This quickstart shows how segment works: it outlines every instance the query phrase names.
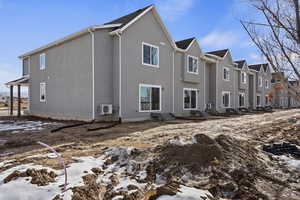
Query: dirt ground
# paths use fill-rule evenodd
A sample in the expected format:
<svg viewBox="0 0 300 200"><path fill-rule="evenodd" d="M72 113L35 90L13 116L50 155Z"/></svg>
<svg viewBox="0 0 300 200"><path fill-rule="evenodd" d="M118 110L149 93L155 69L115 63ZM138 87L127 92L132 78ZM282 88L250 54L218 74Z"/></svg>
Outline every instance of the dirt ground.
<svg viewBox="0 0 300 200"><path fill-rule="evenodd" d="M219 119L200 121L191 121L179 120L167 122L156 122L152 121L120 124L112 128L94 131L87 131L87 129L104 125L97 123L64 129L51 134L51 130L60 126L76 123L69 121L63 121L43 120L35 118L24 118L18 119L14 118L0 117L0 121L11 120L28 121L44 121L47 125L42 130L30 131L0 131L0 154L14 153L0 159L0 161L15 160L10 167L28 163L50 167L54 169L61 169L60 164L55 160L30 157L35 155L49 153L49 150L42 147L35 142L40 141L52 146L61 154L67 164L75 163L74 157L92 156L97 157L107 153L108 148L135 148L140 152L137 157L128 155L126 160L138 162L151 158L146 167L148 183L155 182L159 173L167 177L167 185L178 181L182 184L189 184L195 188L207 189L216 196L231 199L300 199L299 172L290 171L282 166L279 161L272 165L274 159L262 152L262 145L281 142L290 142L300 146L300 109L294 109L290 110L280 110L270 113L253 114ZM126 165L120 161L120 155L112 156L105 161L106 168L119 162L121 166ZM203 175L203 170L207 172L204 177L209 176L210 184L200 184L199 180L192 180L197 176ZM104 193L111 199L115 195L121 195L109 192ZM187 181L180 177L191 174ZM0 174L9 167L0 167ZM138 170L129 176L141 172L141 165ZM83 192L75 187L73 192ZM235 196L227 198L229 193ZM140 198L127 198L131 200ZM291 182L285 183L288 179ZM184 169L189 171L184 173ZM148 199L157 199L153 197Z"/></svg>

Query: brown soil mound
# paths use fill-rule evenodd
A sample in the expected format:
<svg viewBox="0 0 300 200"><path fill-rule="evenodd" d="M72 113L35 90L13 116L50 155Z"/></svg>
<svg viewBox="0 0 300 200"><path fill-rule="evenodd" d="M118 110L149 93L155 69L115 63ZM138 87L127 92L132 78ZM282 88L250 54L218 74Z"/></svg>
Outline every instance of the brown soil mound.
<svg viewBox="0 0 300 200"><path fill-rule="evenodd" d="M101 191L102 189L100 185L96 183L97 176L92 174L89 174L85 176L84 175L83 180L85 185L84 186L76 187L72 188L73 196L72 195L72 200L85 200L87 199L92 200L96 200L103 199L99 196L101 196Z"/></svg>
<svg viewBox="0 0 300 200"><path fill-rule="evenodd" d="M221 148L216 141L205 135L200 134L195 136L196 143L192 144L188 144L183 146L180 146L172 144L168 144L164 146L158 147L159 158L160 164L170 166L183 166L188 169L193 173L198 172L204 167L207 167L215 164L223 160L224 156Z"/></svg>
<svg viewBox="0 0 300 200"><path fill-rule="evenodd" d="M24 172L21 172L17 170L12 173L4 179L4 183L7 183L13 180L15 180L19 178L20 177L31 177L31 184L35 184L39 186L45 186L49 184L51 182L55 182L55 178L58 176L52 171L48 172L47 169L35 170L37 169L28 169Z"/></svg>

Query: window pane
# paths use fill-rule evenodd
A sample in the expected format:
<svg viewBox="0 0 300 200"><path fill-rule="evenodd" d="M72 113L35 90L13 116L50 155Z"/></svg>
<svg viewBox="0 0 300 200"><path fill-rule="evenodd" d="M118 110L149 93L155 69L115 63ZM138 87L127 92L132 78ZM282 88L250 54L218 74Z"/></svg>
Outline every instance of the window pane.
<svg viewBox="0 0 300 200"><path fill-rule="evenodd" d="M226 69L224 67L223 72L223 77L226 81Z"/></svg>
<svg viewBox="0 0 300 200"><path fill-rule="evenodd" d="M192 109L196 109L197 94L197 92L195 91L191 91L191 107Z"/></svg>
<svg viewBox="0 0 300 200"><path fill-rule="evenodd" d="M184 108L186 109L190 108L190 91L186 90L184 90Z"/></svg>
<svg viewBox="0 0 300 200"><path fill-rule="evenodd" d="M151 64L150 59L150 55L151 47L147 46L148 45L143 45L143 62L147 64Z"/></svg>
<svg viewBox="0 0 300 200"><path fill-rule="evenodd" d="M197 73L196 72L198 71L197 66L197 59L192 59L193 61L193 72Z"/></svg>
<svg viewBox="0 0 300 200"><path fill-rule="evenodd" d="M229 95L230 94L226 93L224 94L223 95L223 103L224 107L229 107Z"/></svg>
<svg viewBox="0 0 300 200"><path fill-rule="evenodd" d="M150 88L145 87L141 87L140 90L140 99L141 97L140 101L141 105L140 106L142 111L146 111L150 110L151 102L150 103L151 99L150 92L151 94L151 92Z"/></svg>
<svg viewBox="0 0 300 200"><path fill-rule="evenodd" d="M152 93L151 95L152 99L151 97L152 103L151 101L152 109L150 110L158 111L156 110L160 110L160 88L152 88Z"/></svg>
<svg viewBox="0 0 300 200"><path fill-rule="evenodd" d="M188 59L188 72L193 72L193 60L190 56Z"/></svg>
<svg viewBox="0 0 300 200"><path fill-rule="evenodd" d="M158 49L154 47L151 47L151 59L152 63L150 64L154 65L157 65L158 63Z"/></svg>
<svg viewBox="0 0 300 200"><path fill-rule="evenodd" d="M260 96L257 96L257 105L260 105Z"/></svg>

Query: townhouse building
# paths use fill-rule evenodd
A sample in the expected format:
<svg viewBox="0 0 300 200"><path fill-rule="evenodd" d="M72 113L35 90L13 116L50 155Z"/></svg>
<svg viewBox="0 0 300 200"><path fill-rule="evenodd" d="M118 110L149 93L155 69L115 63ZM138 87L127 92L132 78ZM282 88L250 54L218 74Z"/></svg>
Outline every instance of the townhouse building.
<svg viewBox="0 0 300 200"><path fill-rule="evenodd" d="M36 116L60 119L87 120L104 119L109 117L122 119L124 121L134 121L150 119L152 113L172 113L178 115L186 115L195 110L204 111L209 108L221 112L225 112L227 108L253 107L269 105L269 100L262 99L269 94L271 77L270 70L267 64L255 65L248 66L246 61L233 61L231 53L228 49L204 53L195 37L175 42L167 30L158 13L155 6L151 5L102 25L90 27L19 56L23 63L23 76L19 79L7 83L11 88L11 94L14 85L19 87L25 85L29 87L29 113Z"/></svg>
<svg viewBox="0 0 300 200"><path fill-rule="evenodd" d="M272 105L272 90L271 83L272 77L271 70L268 64L256 64L254 65L249 65L249 69L252 69L255 74L256 80L254 86L255 84L255 92L256 96L255 101L255 106L258 107L263 107L267 106Z"/></svg>

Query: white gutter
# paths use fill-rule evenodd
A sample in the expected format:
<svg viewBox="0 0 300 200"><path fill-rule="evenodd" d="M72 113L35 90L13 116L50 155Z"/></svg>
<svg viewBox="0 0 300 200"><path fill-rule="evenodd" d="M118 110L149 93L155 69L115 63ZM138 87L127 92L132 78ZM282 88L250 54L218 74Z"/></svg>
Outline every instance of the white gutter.
<svg viewBox="0 0 300 200"><path fill-rule="evenodd" d="M173 51L172 57L173 61L172 66L173 70L172 68L173 75L172 80L173 84L172 93L173 93L172 98L173 96L172 101L172 111L174 114L175 110L175 51Z"/></svg>
<svg viewBox="0 0 300 200"><path fill-rule="evenodd" d="M211 54L206 54L206 56L208 56L218 60L222 60L225 59L218 56Z"/></svg>
<svg viewBox="0 0 300 200"><path fill-rule="evenodd" d="M91 26L87 28L62 38L48 44L36 49L26 53L18 57L18 58L22 59L23 58L31 55L45 50L52 47L63 43L70 40L88 33L97 29L101 29L110 28L118 27L122 24L109 24L109 25Z"/></svg>
<svg viewBox="0 0 300 200"><path fill-rule="evenodd" d="M88 28L88 32L91 34L92 46L92 118L94 121L95 117L95 38L93 30L89 29Z"/></svg>
<svg viewBox="0 0 300 200"><path fill-rule="evenodd" d="M116 35L118 36L119 40L119 118L122 118L122 62L121 64L122 60L122 54L121 56L122 50L122 40L121 33L117 32Z"/></svg>
<svg viewBox="0 0 300 200"><path fill-rule="evenodd" d="M205 80L206 75L205 72L206 74L205 68L206 70L206 62L204 62L203 78L204 83L203 86L203 90L204 94L203 92L204 96L203 94L204 102L203 100L204 104L204 108L206 109L206 89L205 91L206 83L206 78Z"/></svg>
<svg viewBox="0 0 300 200"><path fill-rule="evenodd" d="M215 108L217 112L218 104L218 72L219 66L218 68L219 62L216 62L216 87L215 85L216 89L216 97Z"/></svg>

